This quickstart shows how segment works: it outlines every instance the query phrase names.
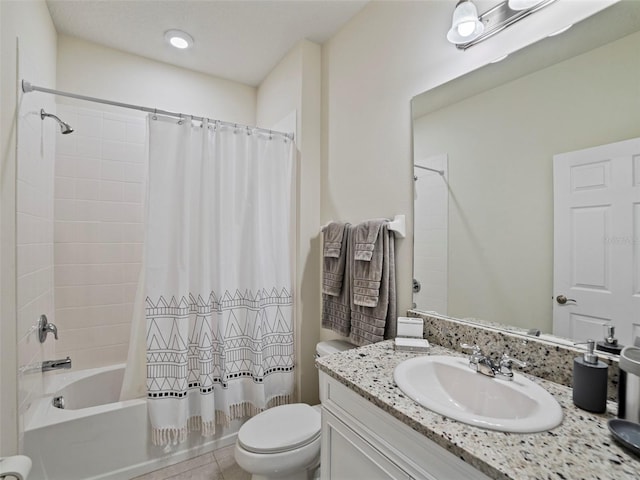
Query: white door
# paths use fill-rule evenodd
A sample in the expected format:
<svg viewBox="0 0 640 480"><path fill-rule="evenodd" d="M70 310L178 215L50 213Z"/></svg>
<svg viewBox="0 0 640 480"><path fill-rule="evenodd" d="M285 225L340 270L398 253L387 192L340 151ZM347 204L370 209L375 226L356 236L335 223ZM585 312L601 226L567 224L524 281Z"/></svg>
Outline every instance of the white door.
<svg viewBox="0 0 640 480"><path fill-rule="evenodd" d="M640 138L554 156L554 273L553 324L554 334L582 341L591 338L597 341L604 338L606 331L605 325L615 325L617 339L624 345L632 344L635 337L640 335Z"/></svg>

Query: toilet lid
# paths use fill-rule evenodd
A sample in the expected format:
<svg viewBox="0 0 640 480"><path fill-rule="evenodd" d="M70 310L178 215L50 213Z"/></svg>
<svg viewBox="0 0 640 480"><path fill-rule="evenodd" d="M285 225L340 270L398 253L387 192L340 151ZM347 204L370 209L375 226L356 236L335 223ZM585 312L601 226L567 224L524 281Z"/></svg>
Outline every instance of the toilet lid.
<svg viewBox="0 0 640 480"><path fill-rule="evenodd" d="M248 420L240 429L238 433L238 439L240 446L249 451L256 453L276 453L294 449L306 445L319 437L321 428L321 416L319 412L307 404L291 404L275 407L267 410Z"/></svg>

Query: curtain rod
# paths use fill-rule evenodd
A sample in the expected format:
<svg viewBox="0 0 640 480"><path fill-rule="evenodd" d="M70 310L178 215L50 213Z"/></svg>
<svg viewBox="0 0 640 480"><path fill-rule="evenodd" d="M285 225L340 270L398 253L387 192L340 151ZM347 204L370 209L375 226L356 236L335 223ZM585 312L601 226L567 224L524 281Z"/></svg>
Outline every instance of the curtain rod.
<svg viewBox="0 0 640 480"><path fill-rule="evenodd" d="M443 171L445 170L440 170L423 166L416 164L414 164L414 167L417 168L426 170L438 173L439 175L443 176L445 172Z"/></svg>
<svg viewBox="0 0 640 480"><path fill-rule="evenodd" d="M245 128L271 135L281 135L294 141L294 133L288 133L234 123L179 113L137 105L108 100L77 94L36 86L23 79L21 83L23 93L37 91L77 99L97 103L141 111L156 115L158 114L183 119L188 119L200 121L208 120L213 121L225 126Z"/></svg>

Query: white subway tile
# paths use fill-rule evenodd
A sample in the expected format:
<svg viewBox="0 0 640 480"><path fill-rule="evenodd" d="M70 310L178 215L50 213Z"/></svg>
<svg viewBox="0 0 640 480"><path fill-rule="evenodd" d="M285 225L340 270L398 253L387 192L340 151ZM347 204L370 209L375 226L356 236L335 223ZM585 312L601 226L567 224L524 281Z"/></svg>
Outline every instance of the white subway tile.
<svg viewBox="0 0 640 480"><path fill-rule="evenodd" d="M141 263L143 259L142 258L143 245L141 243L135 244L123 244L123 250L122 248L123 256L123 262L128 263Z"/></svg>
<svg viewBox="0 0 640 480"><path fill-rule="evenodd" d="M124 163L119 161L109 160L102 160L101 165L101 179L111 181L122 181L125 179L124 172Z"/></svg>
<svg viewBox="0 0 640 480"><path fill-rule="evenodd" d="M83 157L81 158L77 158L74 166L75 170L75 177L77 178L98 179L102 178L100 177L101 169L100 160L96 158Z"/></svg>
<svg viewBox="0 0 640 480"><path fill-rule="evenodd" d="M59 176L55 178L55 199L71 199L75 198L75 181L71 178L67 178Z"/></svg>
<svg viewBox="0 0 640 480"><path fill-rule="evenodd" d="M86 112L78 112L77 121L72 124L77 135L100 138L102 135L102 115L89 114Z"/></svg>
<svg viewBox="0 0 640 480"><path fill-rule="evenodd" d="M131 263L122 265L123 273L123 282L135 283L137 284L142 267L142 263Z"/></svg>
<svg viewBox="0 0 640 480"><path fill-rule="evenodd" d="M81 222L88 222L95 221L99 214L101 203L93 200L75 200L75 210L74 214L75 216L74 220Z"/></svg>
<svg viewBox="0 0 640 480"><path fill-rule="evenodd" d="M123 233L124 228L121 223L113 222L101 222L98 226L98 235L100 243L122 243L124 234Z"/></svg>
<svg viewBox="0 0 640 480"><path fill-rule="evenodd" d="M140 163L130 163L126 162L128 163L124 163L124 167L123 172L124 176L123 181L140 183L144 181L146 173L146 169L144 164Z"/></svg>
<svg viewBox="0 0 640 480"><path fill-rule="evenodd" d="M104 140L103 143L102 155L102 159L105 160L123 161L125 156L125 143L121 141L114 141Z"/></svg>
<svg viewBox="0 0 640 480"><path fill-rule="evenodd" d="M99 193L100 197L100 200L107 201L123 201L123 189L125 184L118 181L110 181L102 180L100 183Z"/></svg>
<svg viewBox="0 0 640 480"><path fill-rule="evenodd" d="M56 139L56 153L59 155L69 155L73 156L77 155L77 138L79 137L72 134L70 135L59 135Z"/></svg>
<svg viewBox="0 0 640 480"><path fill-rule="evenodd" d="M55 170L56 176L61 177L76 178L76 162L77 158L74 156L64 155L58 150L56 157L55 166Z"/></svg>
<svg viewBox="0 0 640 480"><path fill-rule="evenodd" d="M87 200L98 200L100 192L99 193L100 182L99 180L87 179L77 179L76 182L76 199Z"/></svg>
<svg viewBox="0 0 640 480"><path fill-rule="evenodd" d="M95 137L81 136L77 136L76 155L81 158L90 158L99 159L101 156L101 140Z"/></svg>
<svg viewBox="0 0 640 480"><path fill-rule="evenodd" d="M146 127L144 122L127 122L126 127L126 141L132 143L145 144L146 140Z"/></svg>
<svg viewBox="0 0 640 480"><path fill-rule="evenodd" d="M128 342L118 345L113 345L88 349L82 349L65 351L58 354L61 356L69 355L73 360L74 368L83 369L93 368L127 362Z"/></svg>
<svg viewBox="0 0 640 480"><path fill-rule="evenodd" d="M103 139L122 142L126 140L126 129L127 125L124 121L114 120L106 116L103 121Z"/></svg>
<svg viewBox="0 0 640 480"><path fill-rule="evenodd" d="M147 155L146 146L143 144L126 143L125 147L123 160L131 163L142 164L147 165Z"/></svg>
<svg viewBox="0 0 640 480"><path fill-rule="evenodd" d="M123 183L123 201L129 203L137 203L142 204L144 201L144 190L143 183Z"/></svg>
<svg viewBox="0 0 640 480"><path fill-rule="evenodd" d="M123 234L122 241L128 243L144 243L144 224L140 222L141 223L126 223L122 225L123 229Z"/></svg>

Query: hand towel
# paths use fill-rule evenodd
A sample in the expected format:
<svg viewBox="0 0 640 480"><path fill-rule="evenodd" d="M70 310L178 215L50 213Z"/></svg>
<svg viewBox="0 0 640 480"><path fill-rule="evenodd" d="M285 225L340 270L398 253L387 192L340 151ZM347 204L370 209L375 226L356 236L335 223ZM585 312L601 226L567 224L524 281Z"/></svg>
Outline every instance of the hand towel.
<svg viewBox="0 0 640 480"><path fill-rule="evenodd" d="M377 219L361 223L354 227L354 261L352 265L353 285L353 300L356 305L368 307L375 307L378 301L382 275L384 253L382 227L388 224L388 219Z"/></svg>
<svg viewBox="0 0 640 480"><path fill-rule="evenodd" d="M322 305L322 327L333 330L343 336L348 337L351 330L351 287L349 279L351 270L350 261L347 260L352 257L351 238L351 226L347 223L344 227L342 248L344 256L342 288L337 296L324 293L324 286L323 284Z"/></svg>
<svg viewBox="0 0 640 480"><path fill-rule="evenodd" d="M377 342L387 338L394 338L396 334L396 292L395 269L395 238L393 232L389 231L386 225L382 225L380 233L382 241L383 260L378 301L375 307L368 307L351 303L351 332L349 337L351 342L357 345L364 345ZM357 263L354 257L349 254L350 264Z"/></svg>
<svg viewBox="0 0 640 480"><path fill-rule="evenodd" d="M354 254L356 260L367 261L371 261L381 226L388 223L388 219L374 219L357 225L354 232Z"/></svg>
<svg viewBox="0 0 640 480"><path fill-rule="evenodd" d="M349 224L332 222L323 230L323 263L322 292L327 295L336 296L340 295L343 286L347 245L345 232Z"/></svg>
<svg viewBox="0 0 640 480"><path fill-rule="evenodd" d="M330 222L323 230L323 257L329 257L336 258L340 257L342 251L345 226L347 224L336 222Z"/></svg>

